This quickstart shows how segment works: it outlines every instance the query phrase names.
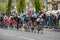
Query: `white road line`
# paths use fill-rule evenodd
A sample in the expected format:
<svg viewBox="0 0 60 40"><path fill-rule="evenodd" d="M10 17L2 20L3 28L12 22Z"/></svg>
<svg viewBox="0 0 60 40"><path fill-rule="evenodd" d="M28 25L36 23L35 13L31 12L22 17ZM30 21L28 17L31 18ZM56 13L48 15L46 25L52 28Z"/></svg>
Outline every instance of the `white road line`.
<svg viewBox="0 0 60 40"><path fill-rule="evenodd" d="M5 33L3 33L5 34L3 35L14 36L13 34Z"/></svg>
<svg viewBox="0 0 60 40"><path fill-rule="evenodd" d="M35 40L30 38L20 36L18 37L23 39L30 40Z"/></svg>

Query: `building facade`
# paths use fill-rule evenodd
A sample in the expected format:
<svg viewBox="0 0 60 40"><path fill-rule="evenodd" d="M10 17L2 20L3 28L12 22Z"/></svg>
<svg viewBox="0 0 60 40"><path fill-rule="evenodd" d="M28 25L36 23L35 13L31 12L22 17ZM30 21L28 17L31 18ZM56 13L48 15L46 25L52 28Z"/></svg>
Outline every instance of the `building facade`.
<svg viewBox="0 0 60 40"><path fill-rule="evenodd" d="M47 2L47 10L60 10L60 0L46 0Z"/></svg>
<svg viewBox="0 0 60 40"><path fill-rule="evenodd" d="M44 11L47 11L47 0L43 0L44 6Z"/></svg>

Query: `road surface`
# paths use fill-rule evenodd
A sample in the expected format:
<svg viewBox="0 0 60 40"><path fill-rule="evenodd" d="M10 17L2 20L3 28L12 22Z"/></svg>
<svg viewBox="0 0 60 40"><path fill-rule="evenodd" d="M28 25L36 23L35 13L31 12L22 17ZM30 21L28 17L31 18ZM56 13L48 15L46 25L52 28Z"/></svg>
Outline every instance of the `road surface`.
<svg viewBox="0 0 60 40"><path fill-rule="evenodd" d="M60 32L55 32L45 29L44 30L44 34L40 34L28 32L26 32L14 30L2 29L0 27L0 40L60 40Z"/></svg>

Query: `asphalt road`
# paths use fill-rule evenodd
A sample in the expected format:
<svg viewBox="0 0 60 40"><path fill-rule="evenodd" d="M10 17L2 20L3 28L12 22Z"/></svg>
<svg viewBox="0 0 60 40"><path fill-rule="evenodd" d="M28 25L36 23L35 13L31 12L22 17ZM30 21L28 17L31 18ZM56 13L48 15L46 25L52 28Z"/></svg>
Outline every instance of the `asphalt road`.
<svg viewBox="0 0 60 40"><path fill-rule="evenodd" d="M40 34L28 32L26 32L14 30L2 29L0 27L0 40L60 40L60 32L54 32L47 29L44 29L44 34Z"/></svg>

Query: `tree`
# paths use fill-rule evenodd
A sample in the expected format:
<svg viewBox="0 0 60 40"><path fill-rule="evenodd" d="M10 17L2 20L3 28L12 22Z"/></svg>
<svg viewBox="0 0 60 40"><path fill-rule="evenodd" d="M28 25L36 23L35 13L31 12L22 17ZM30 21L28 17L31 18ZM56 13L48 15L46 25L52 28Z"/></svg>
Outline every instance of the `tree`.
<svg viewBox="0 0 60 40"><path fill-rule="evenodd" d="M6 13L7 9L7 2L3 0L0 0L0 12Z"/></svg>
<svg viewBox="0 0 60 40"><path fill-rule="evenodd" d="M31 0L31 2L37 12L41 11L43 8L43 4L42 0Z"/></svg>
<svg viewBox="0 0 60 40"><path fill-rule="evenodd" d="M7 13L11 12L12 2L12 0L8 0L7 12Z"/></svg>
<svg viewBox="0 0 60 40"><path fill-rule="evenodd" d="M1 7L1 11L5 13L6 13L7 9L7 3L2 3Z"/></svg>
<svg viewBox="0 0 60 40"><path fill-rule="evenodd" d="M24 0L17 0L17 10L20 14L21 13L24 11L25 11L26 7L26 1Z"/></svg>

